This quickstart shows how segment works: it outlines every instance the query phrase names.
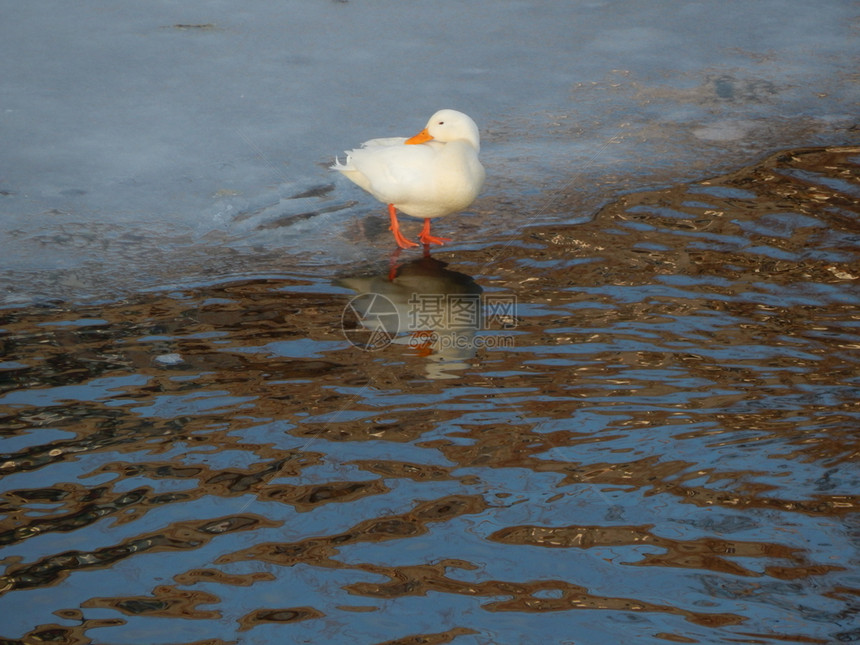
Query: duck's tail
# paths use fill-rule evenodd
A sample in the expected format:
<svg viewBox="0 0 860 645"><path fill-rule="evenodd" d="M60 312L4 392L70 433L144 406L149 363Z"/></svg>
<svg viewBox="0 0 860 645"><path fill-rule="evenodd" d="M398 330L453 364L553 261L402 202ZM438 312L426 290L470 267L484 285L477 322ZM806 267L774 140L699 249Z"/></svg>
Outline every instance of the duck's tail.
<svg viewBox="0 0 860 645"><path fill-rule="evenodd" d="M344 172L343 171L355 170L351 164L352 158L349 152L347 150L345 163L341 163L338 156L335 157L335 162L328 169Z"/></svg>

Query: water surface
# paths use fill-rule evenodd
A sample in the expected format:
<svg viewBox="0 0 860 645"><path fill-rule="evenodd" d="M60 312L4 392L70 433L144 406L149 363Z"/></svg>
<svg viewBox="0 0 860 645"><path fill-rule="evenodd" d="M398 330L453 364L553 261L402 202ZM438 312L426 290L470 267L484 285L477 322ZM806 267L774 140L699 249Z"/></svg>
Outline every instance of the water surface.
<svg viewBox="0 0 860 645"><path fill-rule="evenodd" d="M623 196L580 225L529 226L474 250L419 252L340 269L338 280L285 272L225 279L98 304L74 305L58 300L36 307L4 309L2 313L2 490L0 636L8 643L203 644L297 642L416 643L827 643L860 641L857 608L858 261L859 148L788 150L726 177ZM381 294L401 312L410 299L443 304L436 318L412 319L365 350L355 341L373 326L366 309L350 312L346 304L362 289ZM451 325L453 296L475 298L484 310L478 325Z"/></svg>

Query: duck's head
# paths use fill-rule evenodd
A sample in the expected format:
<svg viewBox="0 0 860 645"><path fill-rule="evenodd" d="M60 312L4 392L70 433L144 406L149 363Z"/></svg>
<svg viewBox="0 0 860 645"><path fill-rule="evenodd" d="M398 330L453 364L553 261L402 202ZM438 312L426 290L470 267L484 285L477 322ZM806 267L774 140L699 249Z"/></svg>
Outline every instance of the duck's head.
<svg viewBox="0 0 860 645"><path fill-rule="evenodd" d="M419 144L430 140L434 140L445 143L460 140L464 140L472 144L477 151L480 147L480 140L478 128L474 121L467 114L451 109L444 109L435 113L429 120L424 130L418 134L406 140L405 144Z"/></svg>

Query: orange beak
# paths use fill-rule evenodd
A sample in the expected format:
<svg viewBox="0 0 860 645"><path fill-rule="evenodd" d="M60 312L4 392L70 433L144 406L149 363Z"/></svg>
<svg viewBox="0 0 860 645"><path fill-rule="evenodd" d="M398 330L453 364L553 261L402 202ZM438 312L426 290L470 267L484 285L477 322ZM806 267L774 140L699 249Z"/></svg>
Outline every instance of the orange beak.
<svg viewBox="0 0 860 645"><path fill-rule="evenodd" d="M403 143L407 144L420 144L433 139L433 138L428 132L426 128L424 130L412 137L408 139Z"/></svg>

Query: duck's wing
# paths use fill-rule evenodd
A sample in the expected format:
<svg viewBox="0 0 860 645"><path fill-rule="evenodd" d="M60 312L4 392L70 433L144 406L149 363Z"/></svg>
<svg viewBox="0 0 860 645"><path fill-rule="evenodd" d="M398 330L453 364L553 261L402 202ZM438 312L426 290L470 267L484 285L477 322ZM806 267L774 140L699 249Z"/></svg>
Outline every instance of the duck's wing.
<svg viewBox="0 0 860 645"><path fill-rule="evenodd" d="M367 190L378 199L386 203L397 203L414 199L416 194L424 194L434 186L434 163L437 158L437 148L429 145L405 145L402 138L371 140L361 148L347 152L347 162L337 168L356 183Z"/></svg>
<svg viewBox="0 0 860 645"><path fill-rule="evenodd" d="M342 164L339 158L335 157L335 163L329 168L341 171L355 170L355 167L351 164L357 152L360 156L365 150L377 151L383 148L392 148L404 145L407 139L400 137L392 137L390 138L379 138L370 140L365 142L358 148L345 151L346 157L346 161Z"/></svg>
<svg viewBox="0 0 860 645"><path fill-rule="evenodd" d="M402 137L389 137L387 138L380 138L368 140L362 144L360 149L371 149L383 147L393 147L405 144L406 138Z"/></svg>

